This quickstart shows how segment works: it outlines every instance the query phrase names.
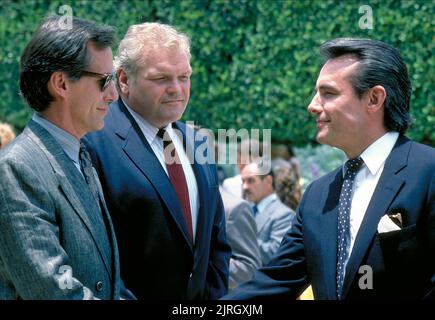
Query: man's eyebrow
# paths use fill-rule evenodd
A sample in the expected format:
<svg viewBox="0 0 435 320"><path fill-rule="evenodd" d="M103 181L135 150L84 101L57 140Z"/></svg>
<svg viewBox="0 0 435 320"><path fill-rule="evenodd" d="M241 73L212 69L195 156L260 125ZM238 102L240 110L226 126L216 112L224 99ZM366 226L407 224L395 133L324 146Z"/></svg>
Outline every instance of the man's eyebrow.
<svg viewBox="0 0 435 320"><path fill-rule="evenodd" d="M321 84L323 85L320 85L318 89L321 90L332 90L337 91L337 88L331 85L325 84ZM316 88L315 89L316 91Z"/></svg>

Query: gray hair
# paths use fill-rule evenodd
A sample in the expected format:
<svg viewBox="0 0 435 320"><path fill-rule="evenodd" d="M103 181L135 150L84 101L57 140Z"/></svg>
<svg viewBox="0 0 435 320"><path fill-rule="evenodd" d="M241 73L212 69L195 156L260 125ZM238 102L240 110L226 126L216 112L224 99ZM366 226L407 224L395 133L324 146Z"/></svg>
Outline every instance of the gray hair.
<svg viewBox="0 0 435 320"><path fill-rule="evenodd" d="M174 27L159 23L143 23L141 24L131 25L127 31L124 37L120 42L114 63L116 70L123 69L128 76L135 76L138 68L145 65L145 53L155 49L176 50L180 50L185 52L189 60L191 59L190 48L190 40L187 35L176 30Z"/></svg>

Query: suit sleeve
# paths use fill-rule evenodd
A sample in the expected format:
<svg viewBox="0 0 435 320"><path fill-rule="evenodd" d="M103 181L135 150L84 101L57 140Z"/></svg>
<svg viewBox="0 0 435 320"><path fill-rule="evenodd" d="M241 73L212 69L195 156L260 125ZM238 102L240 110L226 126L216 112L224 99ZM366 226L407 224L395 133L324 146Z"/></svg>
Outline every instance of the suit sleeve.
<svg viewBox="0 0 435 320"><path fill-rule="evenodd" d="M431 182L429 190L428 204L429 212L428 223L426 224L428 232L428 242L427 240L428 248L427 252L429 256L435 252L435 172L432 176ZM433 258L428 261L430 261L432 272L430 280L430 287L428 292L423 299L435 300L435 263Z"/></svg>
<svg viewBox="0 0 435 320"><path fill-rule="evenodd" d="M264 300L269 299L296 299L300 294L308 285L307 267L303 241L303 215L306 196L304 196L299 206L291 228L284 237L280 247L269 263L264 267L255 272L253 279L240 286L226 296L221 299L225 300L255 300L260 299ZM311 186L309 186L304 194L308 194Z"/></svg>
<svg viewBox="0 0 435 320"><path fill-rule="evenodd" d="M229 266L229 262L231 255L231 249L226 239L226 230L225 213L222 200L217 186L214 190L217 204L212 229L210 249L210 255L209 264L207 272L207 287L206 298L213 300L215 300L221 297L227 293L228 289ZM216 170L214 170L215 178L217 184L217 175Z"/></svg>
<svg viewBox="0 0 435 320"><path fill-rule="evenodd" d="M249 204L245 202L242 202L232 210L228 216L227 221L227 233L228 241L232 249L232 256L230 262L229 288L234 289L237 285L250 280L253 274L261 265L260 253L258 248L256 226Z"/></svg>
<svg viewBox="0 0 435 320"><path fill-rule="evenodd" d="M290 229L292 224L292 220L294 216L290 211L281 211L275 215L274 221L270 227L271 232L267 240L258 239L258 242L262 261L265 263L269 262L273 255L277 251L286 232Z"/></svg>
<svg viewBox="0 0 435 320"><path fill-rule="evenodd" d="M0 277L10 286L10 290L0 290L3 299L93 299L94 295L91 290L86 287L68 271L69 259L59 240L59 230L56 219L56 208L49 193L44 187L44 181L28 167L21 163L11 164L4 161L0 164L0 175L2 179L0 186Z"/></svg>

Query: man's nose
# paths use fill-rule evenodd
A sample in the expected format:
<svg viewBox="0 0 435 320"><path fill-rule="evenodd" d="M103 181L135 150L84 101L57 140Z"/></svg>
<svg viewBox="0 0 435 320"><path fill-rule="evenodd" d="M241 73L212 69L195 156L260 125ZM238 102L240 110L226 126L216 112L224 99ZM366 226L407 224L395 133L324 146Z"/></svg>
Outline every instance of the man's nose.
<svg viewBox="0 0 435 320"><path fill-rule="evenodd" d="M316 94L313 98L309 104L307 108L308 112L309 112L312 114L317 114L321 113L322 109L322 108L318 100L319 100L318 93L316 93Z"/></svg>
<svg viewBox="0 0 435 320"><path fill-rule="evenodd" d="M167 89L168 93L177 93L182 91L181 88L181 84L178 79L173 79L175 80L171 81Z"/></svg>
<svg viewBox="0 0 435 320"><path fill-rule="evenodd" d="M105 101L107 101L109 103L117 100L118 98L118 93L114 82L112 80L104 92L105 96Z"/></svg>
<svg viewBox="0 0 435 320"><path fill-rule="evenodd" d="M249 189L247 183L245 182L242 183L242 188L244 191Z"/></svg>

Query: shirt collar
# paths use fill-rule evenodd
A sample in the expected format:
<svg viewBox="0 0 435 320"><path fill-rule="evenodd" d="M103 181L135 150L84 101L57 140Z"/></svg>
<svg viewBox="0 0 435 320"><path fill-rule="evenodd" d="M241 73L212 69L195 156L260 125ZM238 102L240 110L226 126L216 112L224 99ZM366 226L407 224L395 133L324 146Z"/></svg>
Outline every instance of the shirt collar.
<svg viewBox="0 0 435 320"><path fill-rule="evenodd" d="M144 135L147 140L147 142L151 145L153 144L157 136L159 129L154 126L147 121L130 107L122 97L121 98L122 100L127 109L133 117L139 126ZM169 124L164 128L168 133L172 138L172 132L173 130L171 125Z"/></svg>
<svg viewBox="0 0 435 320"><path fill-rule="evenodd" d="M75 163L80 164L79 157L80 145L80 141L70 134L35 112L32 117L32 120L39 124L51 134L60 145L68 157Z"/></svg>
<svg viewBox="0 0 435 320"><path fill-rule="evenodd" d="M278 198L276 194L277 193L273 193L268 196L262 199L257 205L258 211L261 212L271 203L275 201Z"/></svg>
<svg viewBox="0 0 435 320"><path fill-rule="evenodd" d="M364 160L364 164L368 169L372 175L375 175L385 162L390 153L394 146L399 136L399 132L387 132L370 145L368 148L366 148L360 156ZM343 175L345 170L345 166L343 166Z"/></svg>

